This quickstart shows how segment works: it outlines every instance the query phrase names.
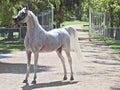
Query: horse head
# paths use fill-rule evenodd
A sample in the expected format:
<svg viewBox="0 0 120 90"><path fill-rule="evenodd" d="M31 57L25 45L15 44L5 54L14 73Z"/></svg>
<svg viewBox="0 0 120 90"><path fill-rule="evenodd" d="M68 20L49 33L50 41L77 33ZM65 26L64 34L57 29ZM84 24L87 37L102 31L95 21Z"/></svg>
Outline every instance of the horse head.
<svg viewBox="0 0 120 90"><path fill-rule="evenodd" d="M13 19L15 23L26 23L28 14L28 9L25 7L21 9L21 11L20 9L18 13Z"/></svg>

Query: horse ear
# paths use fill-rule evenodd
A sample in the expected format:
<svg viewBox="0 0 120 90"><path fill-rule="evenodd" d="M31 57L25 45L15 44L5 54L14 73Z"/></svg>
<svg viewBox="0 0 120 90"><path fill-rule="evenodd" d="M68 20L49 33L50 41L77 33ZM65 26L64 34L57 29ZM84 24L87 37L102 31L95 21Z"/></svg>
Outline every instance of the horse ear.
<svg viewBox="0 0 120 90"><path fill-rule="evenodd" d="M29 10L28 4L26 7L26 10Z"/></svg>
<svg viewBox="0 0 120 90"><path fill-rule="evenodd" d="M28 11L28 7L26 5L25 10L26 14Z"/></svg>

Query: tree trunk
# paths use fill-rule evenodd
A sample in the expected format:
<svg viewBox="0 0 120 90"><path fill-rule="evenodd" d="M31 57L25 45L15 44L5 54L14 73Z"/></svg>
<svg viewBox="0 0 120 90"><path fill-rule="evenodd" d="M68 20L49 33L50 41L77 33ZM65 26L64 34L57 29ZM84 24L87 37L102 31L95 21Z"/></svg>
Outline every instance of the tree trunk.
<svg viewBox="0 0 120 90"><path fill-rule="evenodd" d="M60 28L60 22L57 22L56 24L57 28Z"/></svg>
<svg viewBox="0 0 120 90"><path fill-rule="evenodd" d="M81 11L79 6L76 10L75 15L77 20L81 20L81 12L79 11Z"/></svg>
<svg viewBox="0 0 120 90"><path fill-rule="evenodd" d="M116 31L115 39L118 40L120 40L120 28L117 28Z"/></svg>
<svg viewBox="0 0 120 90"><path fill-rule="evenodd" d="M116 29L116 33L115 38L116 40L120 40L120 12L118 12L118 22L117 27L119 28Z"/></svg>
<svg viewBox="0 0 120 90"><path fill-rule="evenodd" d="M110 31L110 37L113 38L114 38L114 34L113 25L114 18L113 13L113 9L111 7L110 12L110 28L111 26Z"/></svg>

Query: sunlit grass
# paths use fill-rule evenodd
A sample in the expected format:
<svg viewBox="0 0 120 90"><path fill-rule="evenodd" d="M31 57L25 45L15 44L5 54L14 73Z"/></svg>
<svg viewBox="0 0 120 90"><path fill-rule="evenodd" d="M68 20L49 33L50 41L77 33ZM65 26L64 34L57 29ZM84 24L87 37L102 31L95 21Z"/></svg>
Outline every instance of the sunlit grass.
<svg viewBox="0 0 120 90"><path fill-rule="evenodd" d="M0 53L8 53L18 51L24 50L24 46L23 41L1 41L0 44Z"/></svg>
<svg viewBox="0 0 120 90"><path fill-rule="evenodd" d="M63 21L65 22L61 23L61 27L64 26L70 25L81 24L88 24L88 22L81 21L77 20L72 20L74 21Z"/></svg>
<svg viewBox="0 0 120 90"><path fill-rule="evenodd" d="M61 27L65 26L70 25L80 24L83 25L83 30L86 32L90 31L89 30L89 23L84 21L74 20L72 21L63 21L65 22L61 23Z"/></svg>

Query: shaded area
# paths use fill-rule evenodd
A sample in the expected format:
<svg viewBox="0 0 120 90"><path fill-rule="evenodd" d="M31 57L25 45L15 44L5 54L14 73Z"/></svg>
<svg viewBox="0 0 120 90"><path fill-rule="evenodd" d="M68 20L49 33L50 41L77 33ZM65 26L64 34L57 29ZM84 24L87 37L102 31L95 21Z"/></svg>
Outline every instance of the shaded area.
<svg viewBox="0 0 120 90"><path fill-rule="evenodd" d="M87 44L88 43L90 42L86 42L84 43L86 43L85 45L83 45L87 48L82 50L84 54L85 53L89 53L85 55L84 56L88 58L93 58L92 61L92 62L97 64L112 65L120 65L120 62L119 57L120 57L118 53L113 50L110 50L110 48L104 44L104 43L100 41L101 42L91 42L90 43L91 44ZM91 48L92 46L92 50Z"/></svg>
<svg viewBox="0 0 120 90"><path fill-rule="evenodd" d="M27 84L21 88L23 89L21 90L30 90L37 89L40 88L38 89L42 88L55 87L64 86L78 83L78 81L72 81L74 82L68 81L63 82L61 81L52 81L54 82L41 83L35 85L31 85Z"/></svg>
<svg viewBox="0 0 120 90"><path fill-rule="evenodd" d="M0 54L0 59L5 58L11 58L12 56L12 54Z"/></svg>
<svg viewBox="0 0 120 90"><path fill-rule="evenodd" d="M117 87L111 87L111 90L120 90L120 87L116 88Z"/></svg>
<svg viewBox="0 0 120 90"><path fill-rule="evenodd" d="M0 49L0 53L5 53L3 54L7 53L11 53L11 50L5 49L1 48L3 49Z"/></svg>
<svg viewBox="0 0 120 90"><path fill-rule="evenodd" d="M120 62L113 62L101 61L93 61L93 63L103 64L108 65L120 65Z"/></svg>
<svg viewBox="0 0 120 90"><path fill-rule="evenodd" d="M27 68L26 64L18 63L6 63L0 62L0 73L6 73L19 74L25 74L27 69L25 68ZM53 67L49 66L40 66L38 65L37 73L38 72L48 71ZM30 73L33 73L34 71L34 65L31 65Z"/></svg>

